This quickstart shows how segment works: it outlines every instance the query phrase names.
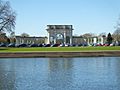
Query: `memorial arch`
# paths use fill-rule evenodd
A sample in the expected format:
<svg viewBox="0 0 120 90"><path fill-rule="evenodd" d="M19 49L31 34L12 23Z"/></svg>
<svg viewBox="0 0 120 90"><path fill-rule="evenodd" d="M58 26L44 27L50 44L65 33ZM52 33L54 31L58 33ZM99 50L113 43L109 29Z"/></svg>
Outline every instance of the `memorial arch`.
<svg viewBox="0 0 120 90"><path fill-rule="evenodd" d="M72 35L73 31L72 33L73 29L72 25L47 25L47 29L46 29L48 33L48 43L51 44L57 44L55 43L62 44L60 43L65 44L72 44Z"/></svg>

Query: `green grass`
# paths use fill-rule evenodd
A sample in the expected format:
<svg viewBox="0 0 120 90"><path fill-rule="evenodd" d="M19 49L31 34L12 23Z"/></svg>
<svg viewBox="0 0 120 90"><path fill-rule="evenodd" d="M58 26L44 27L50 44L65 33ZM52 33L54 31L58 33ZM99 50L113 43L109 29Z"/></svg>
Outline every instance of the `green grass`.
<svg viewBox="0 0 120 90"><path fill-rule="evenodd" d="M52 51L63 52L70 51L68 52L73 52L77 51L75 52L80 51L107 51L116 50L120 50L120 47L118 46L114 46L112 47L41 47L29 48L31 47L25 48L0 48L0 52L45 52Z"/></svg>

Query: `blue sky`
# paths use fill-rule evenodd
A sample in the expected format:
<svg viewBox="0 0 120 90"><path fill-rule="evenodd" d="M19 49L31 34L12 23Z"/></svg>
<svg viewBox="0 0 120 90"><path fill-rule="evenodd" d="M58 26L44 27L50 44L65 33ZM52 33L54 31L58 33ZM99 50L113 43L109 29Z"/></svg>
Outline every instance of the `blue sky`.
<svg viewBox="0 0 120 90"><path fill-rule="evenodd" d="M19 35L23 33L27 33L32 36L46 36L47 34L46 30L46 25L51 24L72 24L74 28L74 35L80 35L86 33L92 33L99 34L103 32L109 33L109 32L113 33L115 30L114 26L115 26L117 21L120 14L120 0L9 0L13 9L17 12L16 29L15 28L16 35Z"/></svg>

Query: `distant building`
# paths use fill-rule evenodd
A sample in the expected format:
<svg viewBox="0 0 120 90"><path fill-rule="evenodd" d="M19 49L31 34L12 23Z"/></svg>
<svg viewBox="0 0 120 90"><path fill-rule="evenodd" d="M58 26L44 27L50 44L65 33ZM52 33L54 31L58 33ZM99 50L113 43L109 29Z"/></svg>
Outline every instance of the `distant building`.
<svg viewBox="0 0 120 90"><path fill-rule="evenodd" d="M15 37L16 39L16 44L23 44L21 43L30 44L35 44L46 43L47 39L47 37L27 37L17 36Z"/></svg>
<svg viewBox="0 0 120 90"><path fill-rule="evenodd" d="M16 43L19 44L23 43L30 44L36 43L37 44L43 43L48 44L46 43L51 44L56 44L54 43L63 44L85 44L90 45L98 43L104 44L106 41L106 37L102 37L102 36L100 37L96 36L92 37L88 37L78 36L73 36L73 26L71 25L47 25L47 28L46 29L48 33L48 37L30 37L22 36L18 36L14 37L16 38Z"/></svg>
<svg viewBox="0 0 120 90"><path fill-rule="evenodd" d="M106 37L100 37L102 36L98 37L97 36L86 38L87 37L77 36L73 36L73 44L81 44L85 43L89 45L100 43L98 44L104 44L106 41Z"/></svg>
<svg viewBox="0 0 120 90"><path fill-rule="evenodd" d="M73 44L78 44L85 43L86 42L84 38L80 36L73 36Z"/></svg>

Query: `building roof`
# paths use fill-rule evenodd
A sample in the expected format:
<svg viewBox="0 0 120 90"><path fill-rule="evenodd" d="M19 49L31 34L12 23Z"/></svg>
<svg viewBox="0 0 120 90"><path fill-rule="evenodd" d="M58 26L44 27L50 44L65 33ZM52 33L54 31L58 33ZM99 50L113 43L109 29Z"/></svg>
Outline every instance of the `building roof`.
<svg viewBox="0 0 120 90"><path fill-rule="evenodd" d="M60 30L58 29L64 29L73 30L73 26L71 25L47 25L47 29L46 30L56 29Z"/></svg>
<svg viewBox="0 0 120 90"><path fill-rule="evenodd" d="M34 36L30 37L32 36L27 37L19 36L14 36L17 38L48 38L46 37L36 37Z"/></svg>

